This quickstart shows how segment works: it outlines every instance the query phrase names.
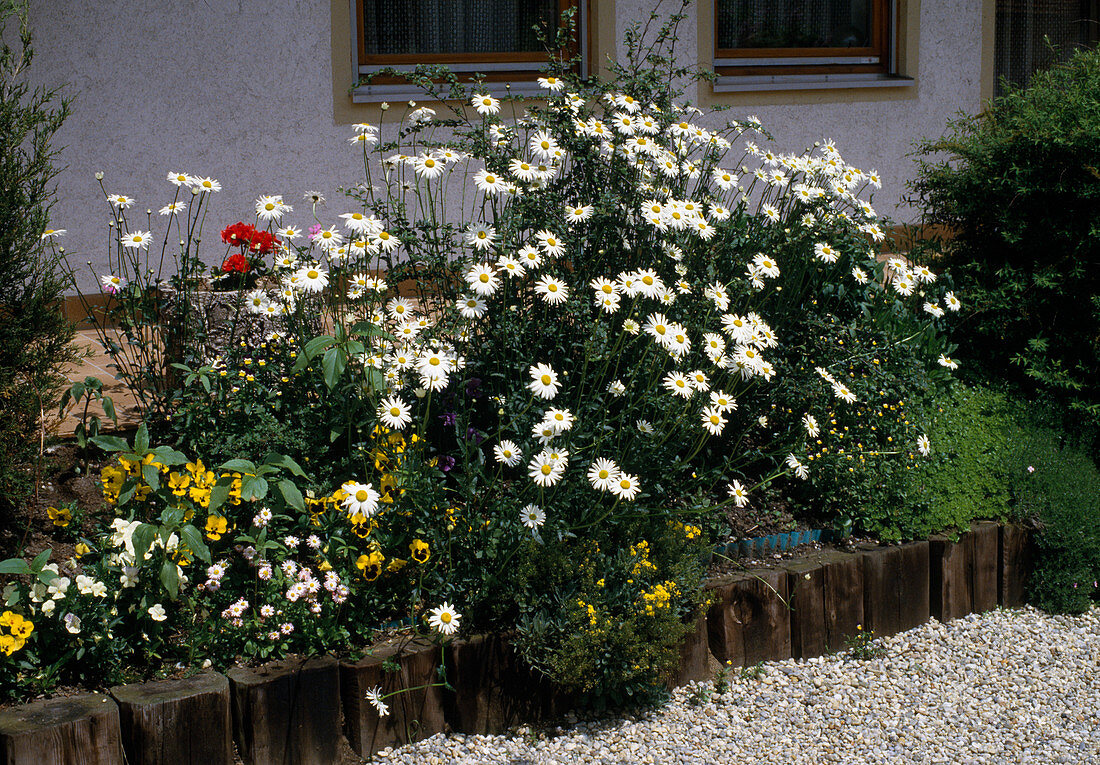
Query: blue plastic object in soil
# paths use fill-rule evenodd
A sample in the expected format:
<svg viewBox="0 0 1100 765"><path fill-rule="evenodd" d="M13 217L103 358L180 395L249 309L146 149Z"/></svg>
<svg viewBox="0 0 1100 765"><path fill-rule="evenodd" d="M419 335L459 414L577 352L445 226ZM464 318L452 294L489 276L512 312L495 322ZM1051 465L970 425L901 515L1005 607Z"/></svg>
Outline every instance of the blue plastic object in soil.
<svg viewBox="0 0 1100 765"><path fill-rule="evenodd" d="M739 550L741 555L746 556L751 555L754 547L754 540L742 540L738 543L739 545Z"/></svg>
<svg viewBox="0 0 1100 765"><path fill-rule="evenodd" d="M818 542L822 541L822 530L817 529L809 531L810 537L810 542Z"/></svg>
<svg viewBox="0 0 1100 765"><path fill-rule="evenodd" d="M777 541L778 549L784 551L788 550L791 546L791 533L782 533L777 535Z"/></svg>

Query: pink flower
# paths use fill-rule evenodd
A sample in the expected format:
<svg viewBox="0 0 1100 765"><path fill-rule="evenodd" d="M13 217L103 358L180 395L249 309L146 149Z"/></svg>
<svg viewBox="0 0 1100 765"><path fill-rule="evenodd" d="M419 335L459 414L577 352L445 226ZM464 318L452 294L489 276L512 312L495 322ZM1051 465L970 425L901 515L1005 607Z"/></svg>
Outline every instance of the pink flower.
<svg viewBox="0 0 1100 765"><path fill-rule="evenodd" d="M309 237L312 238L322 230L321 224L317 223L309 228L308 233Z"/></svg>

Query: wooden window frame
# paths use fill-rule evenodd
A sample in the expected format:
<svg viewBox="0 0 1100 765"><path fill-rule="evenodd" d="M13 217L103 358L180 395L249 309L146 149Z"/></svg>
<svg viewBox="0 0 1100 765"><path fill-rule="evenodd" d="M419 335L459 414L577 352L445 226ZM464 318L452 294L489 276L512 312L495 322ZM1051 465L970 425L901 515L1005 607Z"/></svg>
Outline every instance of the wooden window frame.
<svg viewBox="0 0 1100 765"><path fill-rule="evenodd" d="M897 31L897 17L896 0L872 0L872 45L864 47L802 48L718 48L718 20L719 4L724 0L713 0L714 25L714 63L716 73L720 76L762 77L781 75L843 75L847 74L884 75L894 74L896 67L895 59Z"/></svg>
<svg viewBox="0 0 1100 765"><path fill-rule="evenodd" d="M489 91L503 89L505 85L518 84L511 92L522 95L529 89L535 92L535 81L550 60L547 52L447 53L401 54L366 54L363 30L363 0L352 0L352 29L353 73L359 78L385 68L410 71L419 65L446 65L461 79L465 75L481 74L485 82L497 86ZM581 76L586 76L588 69L587 53L592 49L590 37L593 33L593 26L590 22L592 0L557 0L559 17L567 9L577 7L575 41L569 55L581 55ZM378 76L373 78L370 86L360 86L353 91L353 101L381 100L385 97L398 98L400 86L406 84L402 78L390 76Z"/></svg>

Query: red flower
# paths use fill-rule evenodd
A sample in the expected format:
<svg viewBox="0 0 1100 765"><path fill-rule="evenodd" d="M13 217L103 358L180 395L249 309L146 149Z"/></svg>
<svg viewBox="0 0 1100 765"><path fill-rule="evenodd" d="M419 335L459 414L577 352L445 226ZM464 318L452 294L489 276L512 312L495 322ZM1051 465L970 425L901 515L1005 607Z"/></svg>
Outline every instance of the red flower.
<svg viewBox="0 0 1100 765"><path fill-rule="evenodd" d="M254 226L241 222L226 227L221 234L223 242L230 245L241 245L251 239L256 230Z"/></svg>
<svg viewBox="0 0 1100 765"><path fill-rule="evenodd" d="M252 252L258 254L267 254L275 251L278 242L275 236L268 232L264 231L254 231L253 235L248 241L249 247Z"/></svg>
<svg viewBox="0 0 1100 765"><path fill-rule="evenodd" d="M240 253L234 253L223 262L222 269L222 273L247 273L251 268L251 266L246 258Z"/></svg>
<svg viewBox="0 0 1100 765"><path fill-rule="evenodd" d="M258 230L253 225L239 222L226 227L221 234L223 242L231 246L241 246L242 250L246 248L257 254L266 254L276 251L278 242L277 238L268 232Z"/></svg>

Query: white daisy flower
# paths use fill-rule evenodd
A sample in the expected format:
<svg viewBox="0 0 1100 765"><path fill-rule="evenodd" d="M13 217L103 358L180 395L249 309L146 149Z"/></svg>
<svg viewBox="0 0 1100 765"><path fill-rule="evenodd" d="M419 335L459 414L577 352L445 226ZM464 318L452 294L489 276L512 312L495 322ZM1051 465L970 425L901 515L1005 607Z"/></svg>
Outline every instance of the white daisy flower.
<svg viewBox="0 0 1100 765"><path fill-rule="evenodd" d="M749 500L748 496L749 492L738 480L734 480L732 483L728 484L727 490L730 497L733 498L735 505L740 508L744 507L748 504Z"/></svg>
<svg viewBox="0 0 1100 765"><path fill-rule="evenodd" d="M360 514L370 518L377 510L380 494L373 488L372 484L363 484L355 482L347 482L340 487L346 492L347 496L342 503L343 507L347 510L349 515Z"/></svg>
<svg viewBox="0 0 1100 765"><path fill-rule="evenodd" d="M563 303L568 299L569 291L568 287L565 282L552 276L544 275L535 283L534 288L535 293L548 303L553 305L557 305Z"/></svg>
<svg viewBox="0 0 1100 765"><path fill-rule="evenodd" d="M321 292L329 283L328 274L318 266L314 264L302 268L295 272L296 284L298 288L306 292L317 293Z"/></svg>
<svg viewBox="0 0 1100 765"><path fill-rule="evenodd" d="M927 435L922 435L917 438L917 446L919 453L923 456L929 456L931 452L931 445L930 440Z"/></svg>
<svg viewBox="0 0 1100 765"><path fill-rule="evenodd" d="M152 238L151 232L147 231L135 231L126 234L121 239L121 243L124 248L135 249L147 249Z"/></svg>
<svg viewBox="0 0 1100 765"><path fill-rule="evenodd" d="M459 627L461 616L451 604L444 602L441 606L431 610L428 618L429 626L441 633L448 636L454 634Z"/></svg>
<svg viewBox="0 0 1100 765"><path fill-rule="evenodd" d="M578 223L582 223L590 219L594 213L594 207L591 205L584 205L580 206L572 205L568 205L565 209L566 220L568 224L573 225Z"/></svg>
<svg viewBox="0 0 1100 765"><path fill-rule="evenodd" d="M401 430L412 421L411 408L397 396L391 396L380 403L378 407L378 415L384 425L397 430Z"/></svg>
<svg viewBox="0 0 1100 765"><path fill-rule="evenodd" d="M620 470L617 464L612 460L604 458L597 458L591 465L586 476L595 490L604 491L611 491L614 484L618 481L620 474Z"/></svg>
<svg viewBox="0 0 1100 765"><path fill-rule="evenodd" d="M550 76L546 77L541 77L537 78L538 85L553 92L559 92L564 88L565 83L562 79Z"/></svg>
<svg viewBox="0 0 1100 765"><path fill-rule="evenodd" d="M701 413L701 418L703 426L709 433L716 436L721 434L727 422L725 418L722 416L723 410L715 406L710 406L703 409Z"/></svg>
<svg viewBox="0 0 1100 765"><path fill-rule="evenodd" d="M460 299L458 303L460 315L464 318L471 319L478 319L485 315L488 309L487 303L479 297L467 296Z"/></svg>
<svg viewBox="0 0 1100 765"><path fill-rule="evenodd" d="M389 708L383 699L382 690L380 686L376 686L365 692L365 699L376 711L380 717L386 717L389 713Z"/></svg>
<svg viewBox="0 0 1100 765"><path fill-rule="evenodd" d="M555 234L545 229L539 231L536 236L539 246L546 255L553 257L560 257L564 252L564 242Z"/></svg>
<svg viewBox="0 0 1100 765"><path fill-rule="evenodd" d="M487 264L475 264L466 272L465 279L472 289L477 295L487 297L493 295L499 286L499 282L491 266Z"/></svg>
<svg viewBox="0 0 1100 765"><path fill-rule="evenodd" d="M526 504L520 511L520 519L522 524L533 530L541 526L545 521L546 516L544 511L538 506L534 504Z"/></svg>
<svg viewBox="0 0 1100 765"><path fill-rule="evenodd" d="M522 453L516 444L509 440L501 440L499 444L495 445L493 449L496 461L508 467L513 467L521 461L522 457Z"/></svg>
<svg viewBox="0 0 1100 765"><path fill-rule="evenodd" d="M610 490L616 497L622 500L631 501L637 496L641 489L639 478L637 476L620 471L618 478L611 485Z"/></svg>
<svg viewBox="0 0 1100 765"><path fill-rule="evenodd" d="M465 236L466 243L478 250L486 250L490 248L494 245L496 236L496 231L494 227L481 223L475 223L468 226Z"/></svg>
<svg viewBox="0 0 1100 765"><path fill-rule="evenodd" d="M475 94L471 99L471 104L481 116L489 116L497 114L500 109L500 101L488 94Z"/></svg>
<svg viewBox="0 0 1100 765"><path fill-rule="evenodd" d="M565 469L558 460L554 459L548 452L544 451L532 458L528 465L529 476L538 485L542 487L551 487L561 479Z"/></svg>
<svg viewBox="0 0 1100 765"><path fill-rule="evenodd" d="M557 394L559 389L558 374L548 365L538 364L530 367L529 372L533 380L527 384L529 388L537 397L551 401Z"/></svg>

